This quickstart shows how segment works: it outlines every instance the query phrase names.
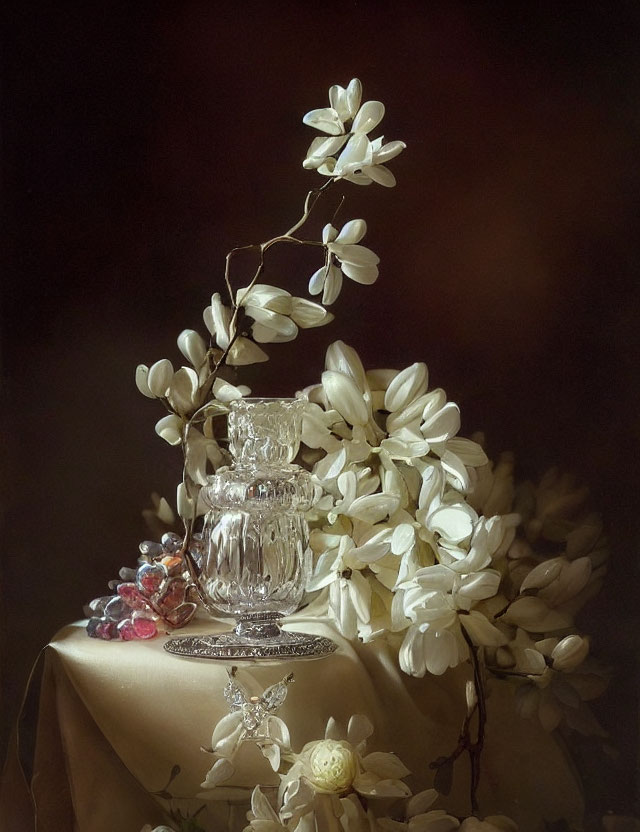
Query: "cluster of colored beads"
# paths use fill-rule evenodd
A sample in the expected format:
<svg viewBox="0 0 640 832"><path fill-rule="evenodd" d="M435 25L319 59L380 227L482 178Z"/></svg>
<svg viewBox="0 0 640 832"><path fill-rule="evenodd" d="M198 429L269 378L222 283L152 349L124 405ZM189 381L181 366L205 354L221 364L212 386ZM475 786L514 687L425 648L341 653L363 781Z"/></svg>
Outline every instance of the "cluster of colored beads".
<svg viewBox="0 0 640 832"><path fill-rule="evenodd" d="M181 541L177 535L169 533L163 536L161 544L146 540L140 544L141 557L137 569L123 568L119 572L120 580L111 581L109 585L115 594L94 599L84 609L88 617L87 632L89 636L106 640L118 639L127 640L152 638L159 633L159 626L164 625L172 629L183 627L194 615L197 605L192 599L183 557L179 554ZM200 558L200 542L196 540L192 554L197 563Z"/></svg>

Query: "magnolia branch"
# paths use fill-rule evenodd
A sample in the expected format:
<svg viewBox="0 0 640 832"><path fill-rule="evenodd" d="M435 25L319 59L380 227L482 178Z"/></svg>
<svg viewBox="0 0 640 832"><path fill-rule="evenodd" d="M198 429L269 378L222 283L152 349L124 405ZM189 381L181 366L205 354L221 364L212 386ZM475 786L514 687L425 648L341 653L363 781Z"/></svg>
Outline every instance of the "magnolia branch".
<svg viewBox="0 0 640 832"><path fill-rule="evenodd" d="M437 759L430 764L430 768L435 769L439 772L452 769L454 763L465 751L469 756L471 771L469 792L472 813L476 813L479 809L477 795L481 771L481 757L484 745L486 721L487 717L486 708L486 695L483 677L483 669L479 653L479 649L473 642L464 627L460 628L468 646L473 675L473 683L476 701L473 707L468 709L458 739L458 744L451 754ZM475 739L472 738L472 721L477 714L477 722Z"/></svg>

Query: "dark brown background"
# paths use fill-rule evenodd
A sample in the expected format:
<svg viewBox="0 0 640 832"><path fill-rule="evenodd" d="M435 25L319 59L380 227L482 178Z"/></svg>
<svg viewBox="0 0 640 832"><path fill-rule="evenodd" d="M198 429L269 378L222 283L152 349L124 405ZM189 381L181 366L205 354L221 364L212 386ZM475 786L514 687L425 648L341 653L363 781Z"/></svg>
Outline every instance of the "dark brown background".
<svg viewBox="0 0 640 832"><path fill-rule="evenodd" d="M4 151L9 261L3 301L2 649L5 731L14 717L27 671L39 647L65 622L80 617L83 602L102 592L121 564L133 564L145 531L139 513L154 488L170 497L179 475L179 458L152 431L160 409L139 395L132 381L135 364L167 357L180 363L174 339L184 327L201 328L201 311L220 284L224 254L233 245L263 240L291 225L317 175L299 166L313 133L300 120L305 110L325 105L329 84L360 76L367 96L386 102L385 135L406 140L409 149L392 164L400 183L395 190L349 186L342 218L366 217L370 244L382 257L381 278L375 287L345 286L332 327L304 334L294 348L272 349L273 360L251 376L256 394L286 394L319 378L326 343L340 337L357 348L370 367L427 360L433 381L463 406L463 432L485 429L491 452L514 448L526 474L557 460L589 480L614 543L610 582L583 622L598 652L616 669L614 685L598 708L622 756L605 764L590 746L575 745L592 764L586 773L594 809L632 810L636 764L638 647L638 325L638 95L640 88L638 4L402 3L226 3L202 2L17 4L6 16ZM316 260L276 254L264 279L303 290Z"/></svg>

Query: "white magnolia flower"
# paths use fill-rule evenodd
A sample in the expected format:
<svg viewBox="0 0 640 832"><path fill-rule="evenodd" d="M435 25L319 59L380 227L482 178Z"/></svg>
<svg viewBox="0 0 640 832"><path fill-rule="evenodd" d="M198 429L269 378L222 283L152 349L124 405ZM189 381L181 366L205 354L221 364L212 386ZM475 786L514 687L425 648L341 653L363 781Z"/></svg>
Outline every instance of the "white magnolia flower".
<svg viewBox="0 0 640 832"><path fill-rule="evenodd" d="M335 227L329 224L324 227L322 236L327 252L327 260L324 266L314 273L309 282L309 292L313 295L323 293L322 303L329 306L338 298L342 287L343 275L361 284L369 285L377 281L379 258L373 251L359 244L366 233L366 222L360 218L346 223L339 232Z"/></svg>
<svg viewBox="0 0 640 832"><path fill-rule="evenodd" d="M298 327L310 328L328 324L334 317L322 306L305 299L292 297L289 292L267 284L256 284L251 287L238 290L236 298L237 304L244 308L245 313L255 321L252 327L252 335L254 340L259 343L286 342L295 339L298 333Z"/></svg>
<svg viewBox="0 0 640 832"><path fill-rule="evenodd" d="M368 799L390 797L408 797L411 793L403 780L410 772L394 754L381 752L366 753L366 741L373 732L373 726L366 716L354 714L349 721L346 733L333 718L328 721L324 738L306 744L300 753L295 755L291 769L282 777L281 794L285 803L291 789L298 789L301 778L309 783L317 794L342 795L354 791Z"/></svg>
<svg viewBox="0 0 640 832"><path fill-rule="evenodd" d="M368 134L378 126L385 113L384 105L378 101L368 101L360 106L362 90L358 79L353 79L346 89L336 85L329 90L330 107L311 111L304 116L303 122L330 136L317 138L312 141L303 164L306 169L316 169L323 175L346 179L357 184L369 184L375 182L388 187L394 186L396 182L394 175L384 165L400 153L406 146L403 142L397 141L385 143L382 136L370 141Z"/></svg>
<svg viewBox="0 0 640 832"><path fill-rule="evenodd" d="M520 685L516 693L516 708L523 717L537 720L546 731L552 731L562 722L567 726L584 734L594 734L605 736L603 730L585 703L602 694L607 684L607 680L600 667L588 657L589 647L588 639L576 634L561 637L546 637L536 641L523 628L518 628L511 642L495 651L490 663L498 666L507 675L515 673Z"/></svg>
<svg viewBox="0 0 640 832"><path fill-rule="evenodd" d="M281 822L279 817L258 785L256 785L251 796L251 810L246 814L250 824L245 828L244 832L287 832L287 827Z"/></svg>
<svg viewBox="0 0 640 832"><path fill-rule="evenodd" d="M268 361L268 355L253 341L243 336L236 336L236 328L233 322L233 314L231 309L223 304L219 293L213 293L211 305L205 308L203 315L204 322L208 330L215 339L219 348L224 351L229 350L226 360L227 365L239 366Z"/></svg>

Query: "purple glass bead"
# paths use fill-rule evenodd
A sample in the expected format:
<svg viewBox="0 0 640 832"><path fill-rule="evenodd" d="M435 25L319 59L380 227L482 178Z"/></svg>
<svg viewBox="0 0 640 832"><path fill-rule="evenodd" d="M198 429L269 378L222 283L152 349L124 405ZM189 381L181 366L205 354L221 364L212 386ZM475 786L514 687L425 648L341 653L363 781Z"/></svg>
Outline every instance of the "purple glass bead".
<svg viewBox="0 0 640 832"><path fill-rule="evenodd" d="M137 638L132 619L130 618L122 619L117 626L118 634L121 640L133 640Z"/></svg>
<svg viewBox="0 0 640 832"><path fill-rule="evenodd" d="M138 568L136 576L136 584L141 593L145 595L150 595L156 592L162 591L163 583L167 576L167 571L165 567L158 563L144 563Z"/></svg>
<svg viewBox="0 0 640 832"><path fill-rule="evenodd" d="M130 609L121 596L116 595L109 600L104 609L104 616L116 622L120 621L124 616L129 614Z"/></svg>

